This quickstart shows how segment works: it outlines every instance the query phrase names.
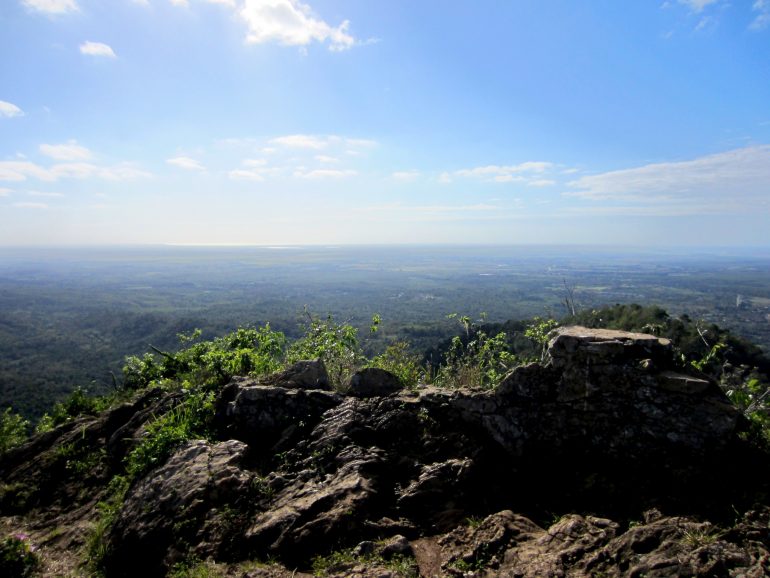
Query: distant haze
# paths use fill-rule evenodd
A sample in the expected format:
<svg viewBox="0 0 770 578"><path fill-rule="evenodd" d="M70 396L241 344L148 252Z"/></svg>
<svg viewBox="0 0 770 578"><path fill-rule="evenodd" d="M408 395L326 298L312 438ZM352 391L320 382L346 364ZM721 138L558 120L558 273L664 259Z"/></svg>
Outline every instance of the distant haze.
<svg viewBox="0 0 770 578"><path fill-rule="evenodd" d="M770 1L669 0L654 2L538 0L456 2L377 0L4 0L0 9L0 246L149 245L571 244L612 246L770 246Z"/></svg>

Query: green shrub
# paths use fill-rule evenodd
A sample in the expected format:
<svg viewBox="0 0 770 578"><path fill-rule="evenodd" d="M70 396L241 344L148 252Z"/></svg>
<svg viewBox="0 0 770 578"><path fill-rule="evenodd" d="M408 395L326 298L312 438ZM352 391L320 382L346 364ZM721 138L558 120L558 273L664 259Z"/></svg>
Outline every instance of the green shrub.
<svg viewBox="0 0 770 578"><path fill-rule="evenodd" d="M130 390L143 388L168 380L179 383L186 381L201 386L215 386L224 384L235 375L264 375L280 369L283 364L286 341L284 334L273 330L267 324L259 328L239 328L231 333L213 340L196 343L175 353L170 353L154 348L155 354L147 353L142 357L132 356L127 358L123 371L124 376L123 387ZM182 343L188 343L197 337L191 336L181 336Z"/></svg>
<svg viewBox="0 0 770 578"><path fill-rule="evenodd" d="M508 344L506 335L503 331L491 337L466 316L459 317L455 314L447 316L451 319L458 319L465 330L465 340L460 336L455 336L452 340L444 361L439 368L434 380L437 385L445 387L478 387L495 388L502 379L519 362Z"/></svg>
<svg viewBox="0 0 770 578"><path fill-rule="evenodd" d="M12 412L11 408L6 408L0 415L0 454L23 443L27 438L27 434L29 422L19 415Z"/></svg>
<svg viewBox="0 0 770 578"><path fill-rule="evenodd" d="M50 413L43 414L36 427L36 432L41 432L48 431L81 415L94 415L105 409L111 404L112 400L111 396L101 397L89 396L87 390L81 387L77 387L63 402L56 403Z"/></svg>
<svg viewBox="0 0 770 578"><path fill-rule="evenodd" d="M198 391L188 394L187 398L173 409L160 417L149 425L141 442L126 458L126 473L132 478L139 478L165 461L173 451L187 440L210 437L210 425L214 415L214 392Z"/></svg>
<svg viewBox="0 0 770 578"><path fill-rule="evenodd" d="M409 348L409 344L403 341L398 341L389 345L383 353L373 358L370 363L370 366L386 370L397 376L402 385L406 388L413 388L417 386L424 373L424 371L420 364L418 356L410 352Z"/></svg>
<svg viewBox="0 0 770 578"><path fill-rule="evenodd" d="M324 321L308 314L308 319L305 334L289 346L286 362L291 363L302 360L315 359L321 359L326 367L332 386L338 388L342 386L350 375L365 362L364 356L358 338L358 330L347 323L336 323L330 314Z"/></svg>

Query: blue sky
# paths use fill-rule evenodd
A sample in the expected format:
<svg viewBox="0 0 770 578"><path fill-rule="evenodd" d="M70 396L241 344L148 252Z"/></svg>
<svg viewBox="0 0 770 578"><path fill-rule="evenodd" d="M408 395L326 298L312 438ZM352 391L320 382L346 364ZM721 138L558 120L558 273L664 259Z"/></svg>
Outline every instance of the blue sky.
<svg viewBox="0 0 770 578"><path fill-rule="evenodd" d="M545 243L632 245L770 245L770 0L473 0L4 0L0 5L0 245L224 244Z"/></svg>

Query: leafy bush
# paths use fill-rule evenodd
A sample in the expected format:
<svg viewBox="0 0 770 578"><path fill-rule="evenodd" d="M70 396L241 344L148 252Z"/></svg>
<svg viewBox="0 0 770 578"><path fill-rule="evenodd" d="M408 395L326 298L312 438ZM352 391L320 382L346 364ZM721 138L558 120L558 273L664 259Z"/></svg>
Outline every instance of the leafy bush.
<svg viewBox="0 0 770 578"><path fill-rule="evenodd" d="M174 450L187 440L210 437L210 426L214 413L214 392L198 391L189 394L185 400L174 408L157 419L147 427L146 434L139 445L131 451L126 460L126 472L132 478L137 478L142 476L165 461Z"/></svg>
<svg viewBox="0 0 770 578"><path fill-rule="evenodd" d="M10 449L19 445L27 439L27 434L29 422L19 415L12 412L11 408L6 408L4 412L0 413L0 455Z"/></svg>
<svg viewBox="0 0 770 578"><path fill-rule="evenodd" d="M308 314L308 319L305 334L290 346L287 355L287 362L292 363L303 360L320 358L325 364L332 386L338 388L342 386L350 375L366 361L358 339L358 330L348 323L336 323L330 314L324 321Z"/></svg>
<svg viewBox="0 0 770 578"><path fill-rule="evenodd" d="M449 318L458 320L465 330L466 340L456 335L452 340L444 362L439 368L434 380L437 385L445 387L482 387L495 388L505 375L519 362L508 346L506 333L501 332L491 337L466 316L460 317L452 313Z"/></svg>
<svg viewBox="0 0 770 578"><path fill-rule="evenodd" d="M279 370L283 363L286 340L284 334L273 330L267 324L259 328L239 328L231 333L213 340L193 344L175 353L170 353L154 348L155 354L147 353L143 357L131 356L127 358L123 371L124 376L123 387L130 390L140 389L169 380L178 383L186 382L204 386L215 386L224 384L235 375L263 375ZM180 342L186 344L198 338L201 333L197 331L190 335L179 335Z"/></svg>
<svg viewBox="0 0 770 578"><path fill-rule="evenodd" d="M81 387L77 387L63 402L56 403L50 412L43 415L36 427L37 432L48 431L61 424L69 421L81 415L94 415L108 407L112 401L110 396L100 397L89 396L88 391Z"/></svg>
<svg viewBox="0 0 770 578"><path fill-rule="evenodd" d="M418 356L410 352L408 343L403 341L399 341L390 344L382 354L378 355L371 360L370 366L386 370L397 376L403 387L408 388L413 388L417 386L424 373L424 369L421 367Z"/></svg>

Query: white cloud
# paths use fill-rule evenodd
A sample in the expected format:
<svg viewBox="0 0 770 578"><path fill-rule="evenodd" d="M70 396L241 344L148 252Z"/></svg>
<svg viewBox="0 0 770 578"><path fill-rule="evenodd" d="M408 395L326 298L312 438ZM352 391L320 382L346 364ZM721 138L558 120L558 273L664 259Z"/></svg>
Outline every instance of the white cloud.
<svg viewBox="0 0 770 578"><path fill-rule="evenodd" d="M189 1L187 0L169 0L172 5L184 7L189 7Z"/></svg>
<svg viewBox="0 0 770 578"><path fill-rule="evenodd" d="M13 191L12 189L4 188L0 187L0 197L2 197L9 196Z"/></svg>
<svg viewBox="0 0 770 578"><path fill-rule="evenodd" d="M204 171L205 167L196 160L191 158L181 156L183 157L176 157L165 160L167 164L183 169L188 170L200 171Z"/></svg>
<svg viewBox="0 0 770 578"><path fill-rule="evenodd" d="M40 210L45 210L49 208L48 204L37 202L17 202L12 204L13 206L19 208L35 209Z"/></svg>
<svg viewBox="0 0 770 578"><path fill-rule="evenodd" d="M376 141L368 139L363 139L345 138L344 141L345 146L355 149L368 149L376 147L378 143ZM333 138L339 138L338 136Z"/></svg>
<svg viewBox="0 0 770 578"><path fill-rule="evenodd" d="M632 201L644 204L680 204L694 212L701 211L703 205L717 211L719 206L724 210L750 212L763 204L770 195L770 145L743 148L680 162L655 163L639 167L585 176L569 183L572 190L565 195L596 201Z"/></svg>
<svg viewBox="0 0 770 578"><path fill-rule="evenodd" d="M112 58L116 58L116 55L112 48L108 45L103 43L87 41L79 46L80 53L88 55Z"/></svg>
<svg viewBox="0 0 770 578"><path fill-rule="evenodd" d="M31 177L46 181L55 180L46 169L28 161L0 161L0 181L25 181L27 177Z"/></svg>
<svg viewBox="0 0 770 578"><path fill-rule="evenodd" d="M22 110L17 106L9 102L3 101L0 100L0 117L9 117L23 116L24 114Z"/></svg>
<svg viewBox="0 0 770 578"><path fill-rule="evenodd" d="M291 148L322 150L328 146L328 139L310 135L304 135L299 134L295 135L290 135L274 138L269 141L272 144L284 147Z"/></svg>
<svg viewBox="0 0 770 578"><path fill-rule="evenodd" d="M231 170L227 176L232 180L264 181L269 176L273 176L279 173L280 169L272 167L268 167L268 163L267 159L259 158L245 159L242 162L243 166L248 168Z"/></svg>
<svg viewBox="0 0 770 578"><path fill-rule="evenodd" d="M144 6L148 6L150 5L149 0L132 0L133 3L138 4Z"/></svg>
<svg viewBox="0 0 770 578"><path fill-rule="evenodd" d="M516 182L536 186L546 186L542 183L552 184L551 180L543 178L546 173L555 167L552 162L530 161L514 165L490 165L458 170L453 173L442 173L439 178L439 182L446 183L452 182L452 177L480 179L487 182L508 183Z"/></svg>
<svg viewBox="0 0 770 578"><path fill-rule="evenodd" d="M235 169L228 173L228 177L233 180L245 180L258 181L260 182L265 180L265 177L260 170Z"/></svg>
<svg viewBox="0 0 770 578"><path fill-rule="evenodd" d="M340 162L338 158L332 156L324 155L317 155L313 158L319 162L327 164L333 164L338 163Z"/></svg>
<svg viewBox="0 0 770 578"><path fill-rule="evenodd" d="M39 197L55 198L65 196L61 193L57 192L30 191L29 191L27 193L28 196Z"/></svg>
<svg viewBox="0 0 770 578"><path fill-rule="evenodd" d="M47 168L28 161L0 161L0 181L24 181L30 178L50 182L63 178L85 179L94 177L109 180L126 180L152 176L148 173L143 171L128 163L124 163L109 167L102 167L89 163L59 163Z"/></svg>
<svg viewBox="0 0 770 578"><path fill-rule="evenodd" d="M698 13L704 10L709 5L718 3L721 0L678 0L680 4L685 5L689 7L691 11Z"/></svg>
<svg viewBox="0 0 770 578"><path fill-rule="evenodd" d="M292 175L299 178L316 180L323 179L340 179L354 176L358 173L353 170L318 169L309 171L297 170Z"/></svg>
<svg viewBox="0 0 770 578"><path fill-rule="evenodd" d="M22 0L23 4L28 8L37 11L50 14L58 14L80 10L76 0Z"/></svg>
<svg viewBox="0 0 770 578"><path fill-rule="evenodd" d="M56 160L69 161L73 161L88 160L92 158L92 153L87 148L77 144L77 141L72 140L64 144L57 145L43 144L39 147L40 152L45 155Z"/></svg>
<svg viewBox="0 0 770 578"><path fill-rule="evenodd" d="M328 42L330 50L339 51L348 49L355 45L356 41L348 32L349 22L346 20L336 27L332 27L324 21L315 17L310 7L297 0L245 0L239 14L246 23L249 29L246 42L257 44L272 42L292 46L306 46L314 42Z"/></svg>
<svg viewBox="0 0 770 578"><path fill-rule="evenodd" d="M421 172L414 170L410 170L408 171L397 171L392 173L391 177L395 180L403 182L410 182L415 180L420 177Z"/></svg>

